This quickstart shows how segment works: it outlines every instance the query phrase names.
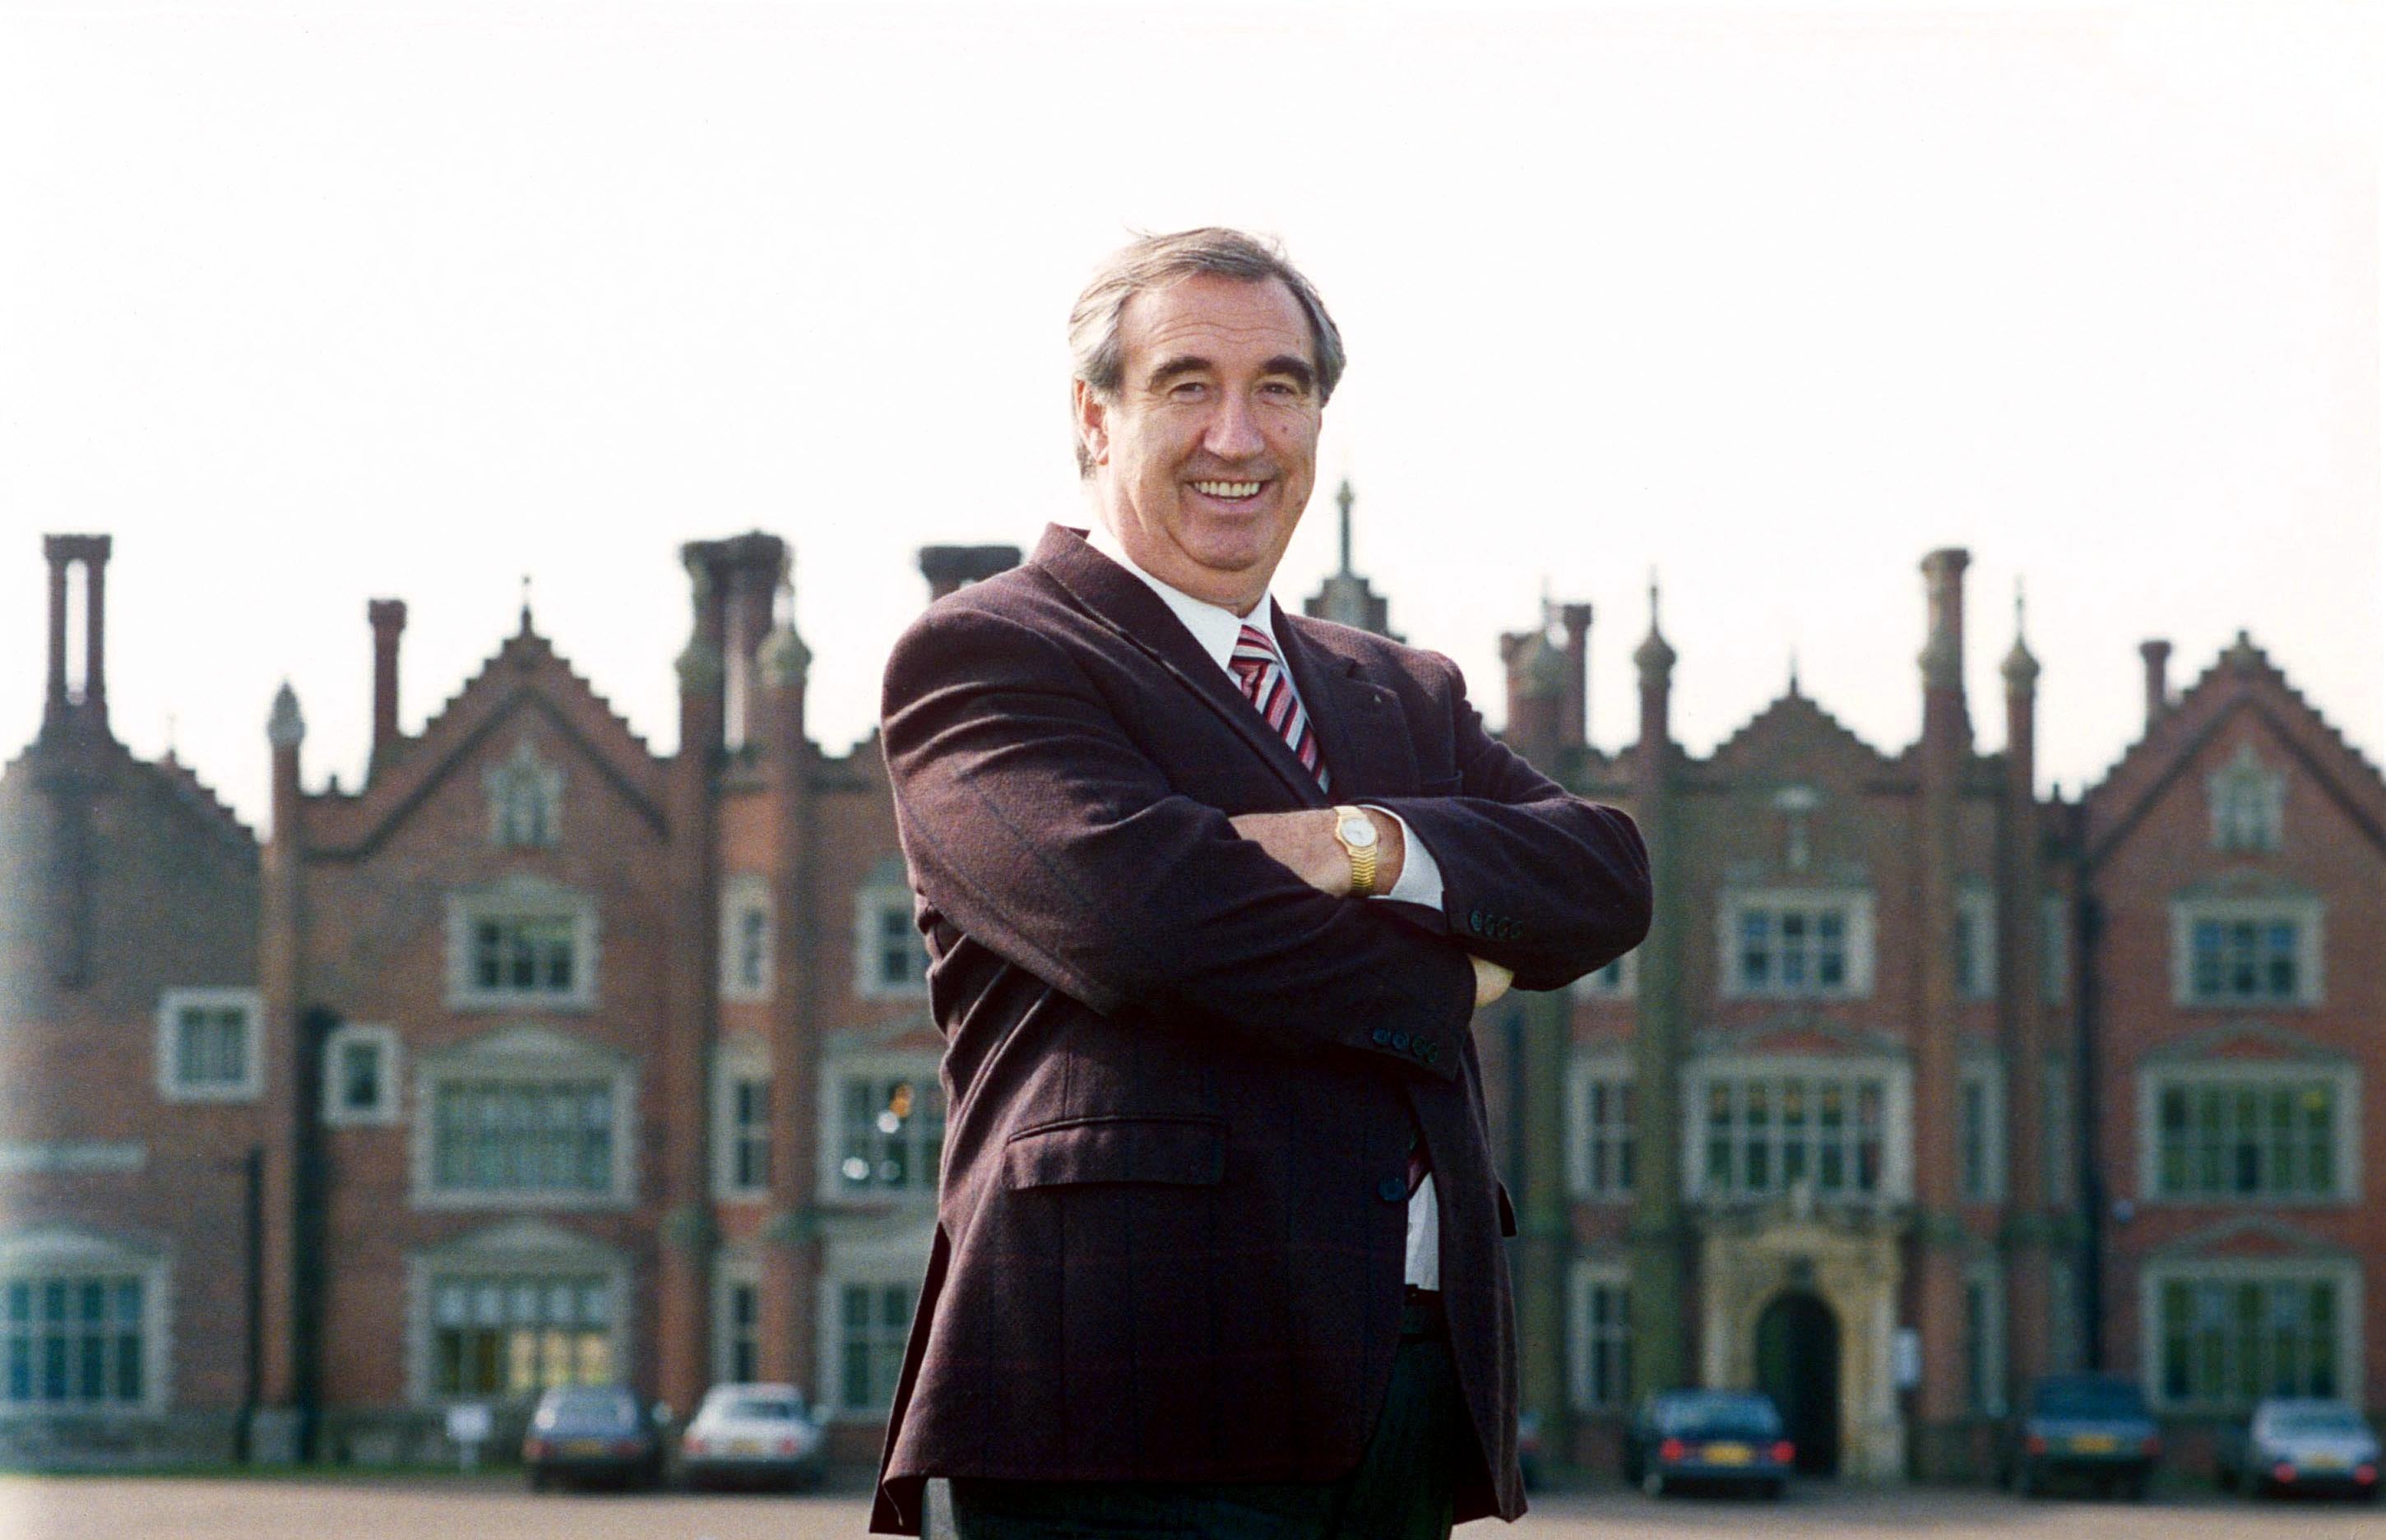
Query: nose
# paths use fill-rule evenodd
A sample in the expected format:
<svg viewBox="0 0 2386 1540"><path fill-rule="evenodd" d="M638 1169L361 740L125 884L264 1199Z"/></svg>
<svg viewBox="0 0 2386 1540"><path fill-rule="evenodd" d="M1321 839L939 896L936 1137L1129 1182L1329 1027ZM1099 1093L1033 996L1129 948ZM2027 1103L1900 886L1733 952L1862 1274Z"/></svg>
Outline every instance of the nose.
<svg viewBox="0 0 2386 1540"><path fill-rule="evenodd" d="M1204 433L1203 447L1212 455L1224 459L1244 459L1264 452L1265 441L1260 431L1249 399L1239 392L1227 391L1221 394L1220 403Z"/></svg>

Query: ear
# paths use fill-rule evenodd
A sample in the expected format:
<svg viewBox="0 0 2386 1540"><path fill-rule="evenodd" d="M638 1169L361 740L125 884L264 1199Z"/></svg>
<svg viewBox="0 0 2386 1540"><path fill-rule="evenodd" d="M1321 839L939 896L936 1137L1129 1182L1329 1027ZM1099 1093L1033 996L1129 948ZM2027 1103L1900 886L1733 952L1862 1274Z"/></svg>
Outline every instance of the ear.
<svg viewBox="0 0 2386 1540"><path fill-rule="evenodd" d="M1085 381L1073 381L1073 408L1080 442L1088 459L1096 465L1107 463L1108 438L1107 428L1108 407L1098 397Z"/></svg>

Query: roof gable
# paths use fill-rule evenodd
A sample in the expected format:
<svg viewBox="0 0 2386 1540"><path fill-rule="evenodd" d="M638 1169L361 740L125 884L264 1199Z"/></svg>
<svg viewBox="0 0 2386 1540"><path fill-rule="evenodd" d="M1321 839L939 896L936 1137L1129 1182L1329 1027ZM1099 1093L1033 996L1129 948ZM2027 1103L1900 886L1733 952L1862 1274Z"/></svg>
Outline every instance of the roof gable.
<svg viewBox="0 0 2386 1540"><path fill-rule="evenodd" d="M1827 783L1852 783L1869 780L1892 768L1893 764L1794 685L1721 743L1708 758L1708 768L1727 774L1761 774L1778 779L1805 779Z"/></svg>

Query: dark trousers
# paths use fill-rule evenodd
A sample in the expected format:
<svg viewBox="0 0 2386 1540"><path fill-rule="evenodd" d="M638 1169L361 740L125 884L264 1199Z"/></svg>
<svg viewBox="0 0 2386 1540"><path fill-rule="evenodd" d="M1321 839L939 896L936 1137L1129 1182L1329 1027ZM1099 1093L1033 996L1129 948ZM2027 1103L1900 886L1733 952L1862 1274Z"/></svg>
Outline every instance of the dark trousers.
<svg viewBox="0 0 2386 1540"><path fill-rule="evenodd" d="M1471 1436L1438 1311L1413 1305L1404 1314L1403 1331L1385 1403L1356 1469L1335 1481L1312 1484L1061 1483L956 1478L927 1483L923 1540L1447 1540L1452 1528L1454 1464L1469 1455Z"/></svg>

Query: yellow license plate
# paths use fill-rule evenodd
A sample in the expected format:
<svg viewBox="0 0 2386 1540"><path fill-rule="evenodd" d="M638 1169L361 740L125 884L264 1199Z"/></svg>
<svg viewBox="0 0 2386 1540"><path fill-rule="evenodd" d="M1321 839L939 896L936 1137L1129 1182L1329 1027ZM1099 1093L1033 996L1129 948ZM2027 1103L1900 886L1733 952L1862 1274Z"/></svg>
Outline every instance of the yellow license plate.
<svg viewBox="0 0 2386 1540"><path fill-rule="evenodd" d="M569 1455L582 1456L601 1455L609 1452L609 1446L606 1441L591 1439L567 1441L563 1446L563 1452Z"/></svg>
<svg viewBox="0 0 2386 1540"><path fill-rule="evenodd" d="M2348 1462L2344 1458L2333 1455L2315 1455L2300 1462L2308 1470L2334 1471L2345 1469Z"/></svg>
<svg viewBox="0 0 2386 1540"><path fill-rule="evenodd" d="M2118 1447L2117 1438L2108 1434L2085 1434L2073 1437L2070 1441L2071 1451L2080 1453L2107 1454L2116 1451Z"/></svg>
<svg viewBox="0 0 2386 1540"><path fill-rule="evenodd" d="M1710 1463L1725 1465L1744 1465L1752 1462L1754 1453L1750 1446L1742 1444L1718 1444L1707 1446L1704 1450L1704 1459Z"/></svg>
<svg viewBox="0 0 2386 1540"><path fill-rule="evenodd" d="M738 1455L760 1455L765 1451L765 1445L763 1441L756 1439L739 1439L732 1441L732 1453Z"/></svg>

